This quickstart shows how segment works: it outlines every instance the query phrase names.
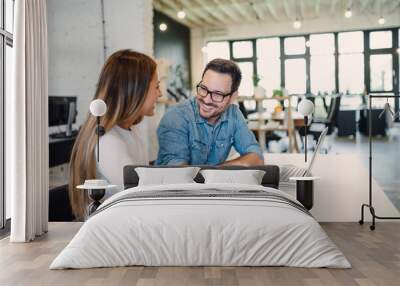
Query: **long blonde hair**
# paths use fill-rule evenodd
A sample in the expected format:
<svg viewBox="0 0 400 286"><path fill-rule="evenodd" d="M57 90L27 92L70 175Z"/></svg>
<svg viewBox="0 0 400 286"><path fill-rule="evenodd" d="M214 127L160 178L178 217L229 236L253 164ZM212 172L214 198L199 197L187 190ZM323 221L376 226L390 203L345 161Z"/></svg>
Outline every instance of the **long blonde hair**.
<svg viewBox="0 0 400 286"><path fill-rule="evenodd" d="M106 132L116 125L129 121L133 121L138 124L142 119L140 112L148 92L150 83L156 71L156 64L154 60L143 54L129 50L122 50L116 52L110 56L104 65L100 74L95 95L93 99L100 99L104 100L107 106L107 112L101 119L101 125L105 127ZM85 179L92 179L96 178L96 171L95 150L97 139L95 132L96 126L96 118L88 113L87 117L84 123L81 127L73 148L70 160L69 197L73 213L78 220L84 219L85 215L85 210L89 200L86 192L76 191L76 186L84 183Z"/></svg>

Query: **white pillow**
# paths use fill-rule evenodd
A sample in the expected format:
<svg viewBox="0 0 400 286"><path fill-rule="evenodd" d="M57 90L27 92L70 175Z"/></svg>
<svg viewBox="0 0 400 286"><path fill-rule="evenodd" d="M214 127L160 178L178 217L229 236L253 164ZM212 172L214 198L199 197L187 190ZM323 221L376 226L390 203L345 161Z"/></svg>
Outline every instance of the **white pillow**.
<svg viewBox="0 0 400 286"><path fill-rule="evenodd" d="M229 183L242 184L257 185L261 185L262 179L266 172L262 170L228 170L212 169L207 170L203 170L200 172L204 178L206 183Z"/></svg>
<svg viewBox="0 0 400 286"><path fill-rule="evenodd" d="M197 167L192 167L170 168L156 168L136 167L135 170L139 177L138 187L139 186L157 185L174 184L195 183L194 179L201 168Z"/></svg>

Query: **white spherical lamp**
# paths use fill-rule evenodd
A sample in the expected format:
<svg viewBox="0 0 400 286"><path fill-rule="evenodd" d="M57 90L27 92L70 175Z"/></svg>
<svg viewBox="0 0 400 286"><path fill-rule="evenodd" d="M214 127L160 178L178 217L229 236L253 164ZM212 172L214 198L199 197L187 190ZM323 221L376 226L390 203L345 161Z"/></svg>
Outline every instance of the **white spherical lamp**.
<svg viewBox="0 0 400 286"><path fill-rule="evenodd" d="M106 103L103 100L99 99L95 99L90 103L90 107L89 108L92 115L97 117L102 116L106 113L107 109Z"/></svg>
<svg viewBox="0 0 400 286"><path fill-rule="evenodd" d="M105 114L107 110L107 106L106 104L103 100L99 99L94 99L90 104L89 109L91 114L96 117L97 124L96 128L97 142L97 160L99 163L99 151L100 147L99 142L99 137L105 134L105 129L104 127L100 125L100 117L104 115Z"/></svg>
<svg viewBox="0 0 400 286"><path fill-rule="evenodd" d="M305 162L307 162L307 134L308 116L310 116L314 111L314 105L312 101L305 98L298 104L298 112L304 116L304 124L305 138L304 143L305 149L304 147L305 153Z"/></svg>
<svg viewBox="0 0 400 286"><path fill-rule="evenodd" d="M303 99L298 105L298 112L302 114L303 116L307 116L311 115L314 111L314 105L312 101L307 99Z"/></svg>

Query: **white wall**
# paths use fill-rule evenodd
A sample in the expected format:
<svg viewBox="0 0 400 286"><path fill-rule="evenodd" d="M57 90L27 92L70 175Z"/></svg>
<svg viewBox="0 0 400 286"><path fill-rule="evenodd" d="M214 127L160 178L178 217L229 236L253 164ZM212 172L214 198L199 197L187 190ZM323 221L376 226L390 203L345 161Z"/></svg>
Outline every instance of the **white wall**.
<svg viewBox="0 0 400 286"><path fill-rule="evenodd" d="M104 60L103 53L103 49L101 19L101 10L100 1L74 0L65 1L59 0L47 0L48 27L49 67L49 95L67 96L72 95L77 96L78 115L76 124L80 125L86 116L89 104L94 94L97 78Z"/></svg>
<svg viewBox="0 0 400 286"><path fill-rule="evenodd" d="M100 0L71 0L67 1L59 0L47 0L48 17L49 59L49 95L76 95L78 99L78 113L77 124L81 125L86 116L89 104L94 94L99 73L104 62L102 21ZM153 54L152 2L147 0L104 0L105 27L107 56L119 49L129 48L149 54Z"/></svg>
<svg viewBox="0 0 400 286"><path fill-rule="evenodd" d="M152 1L146 0L104 0L105 20L105 30L106 38L107 56L120 49L128 48L151 55L153 54L153 25L152 21L153 17L153 12Z"/></svg>
<svg viewBox="0 0 400 286"><path fill-rule="evenodd" d="M73 95L77 96L78 114L76 128L83 123L88 113L89 104L94 95L99 73L104 62L104 49L101 4L101 0L47 0L48 18L49 74L49 95L56 95L60 96ZM104 0L105 35L106 57L121 49L132 49L153 56L153 13L152 0ZM151 120L146 119L141 125L144 136L148 140L149 156L153 160L157 149L155 137L155 123Z"/></svg>
<svg viewBox="0 0 400 286"><path fill-rule="evenodd" d="M293 29L292 22L274 22L240 25L234 25L224 28L225 31L223 35L215 36L211 34L207 34L207 30L198 28L191 30L191 37L192 79L192 83L195 84L200 80L202 70L206 63L201 49L208 41L217 40L250 39L251 38L302 34L341 31L390 27L400 27L400 14L394 13L389 15L385 15L386 25L377 25L377 16L354 16L350 19L345 19L343 16L326 18L319 18L303 22L301 29L297 30Z"/></svg>

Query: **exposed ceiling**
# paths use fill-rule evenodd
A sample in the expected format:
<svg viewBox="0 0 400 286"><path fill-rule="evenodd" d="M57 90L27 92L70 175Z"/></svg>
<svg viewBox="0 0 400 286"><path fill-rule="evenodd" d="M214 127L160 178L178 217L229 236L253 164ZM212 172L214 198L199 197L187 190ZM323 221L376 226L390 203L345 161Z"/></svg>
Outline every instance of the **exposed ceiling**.
<svg viewBox="0 0 400 286"><path fill-rule="evenodd" d="M286 22L298 19L302 21L325 17L343 16L346 9L351 8L353 15L373 15L378 17L396 13L400 16L400 0L255 0L251 1L237 0L153 0L154 8L159 11L190 27L221 27L233 24L239 24L263 22ZM187 16L183 19L177 18L177 12L183 9Z"/></svg>

